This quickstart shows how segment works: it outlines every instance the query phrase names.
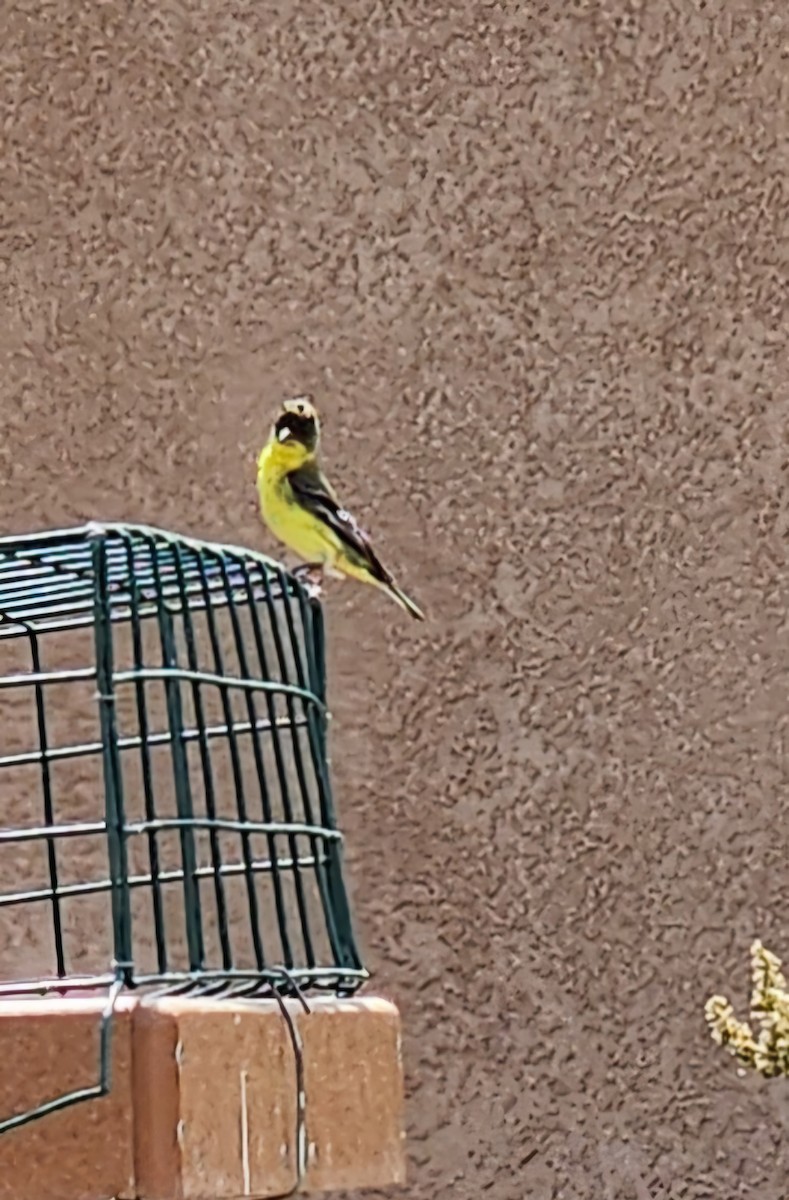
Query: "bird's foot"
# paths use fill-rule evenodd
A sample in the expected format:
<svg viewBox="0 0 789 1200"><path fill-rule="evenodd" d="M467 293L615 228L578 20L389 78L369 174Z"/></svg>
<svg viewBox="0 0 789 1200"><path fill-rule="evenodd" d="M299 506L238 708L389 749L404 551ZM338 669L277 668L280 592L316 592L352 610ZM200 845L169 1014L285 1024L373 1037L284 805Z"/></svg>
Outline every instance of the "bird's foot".
<svg viewBox="0 0 789 1200"><path fill-rule="evenodd" d="M324 568L323 562L315 562L313 563L303 563L293 568L292 572L293 576L300 579L306 577L322 576Z"/></svg>
<svg viewBox="0 0 789 1200"><path fill-rule="evenodd" d="M319 595L322 588L324 577L324 564L319 562L302 564L295 568L291 574L302 583L312 595Z"/></svg>

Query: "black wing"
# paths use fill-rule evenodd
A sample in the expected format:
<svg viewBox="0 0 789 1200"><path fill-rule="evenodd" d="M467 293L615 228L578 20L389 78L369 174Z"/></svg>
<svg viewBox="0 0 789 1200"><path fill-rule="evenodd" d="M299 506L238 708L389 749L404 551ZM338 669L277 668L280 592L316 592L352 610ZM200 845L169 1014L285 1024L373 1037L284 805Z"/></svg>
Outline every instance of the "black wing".
<svg viewBox="0 0 789 1200"><path fill-rule="evenodd" d="M391 583L391 577L373 550L368 536L350 513L341 506L333 490L317 464L306 464L288 475L288 481L298 502L308 511L328 526L341 541L350 558L358 565L366 567L375 578L385 583Z"/></svg>

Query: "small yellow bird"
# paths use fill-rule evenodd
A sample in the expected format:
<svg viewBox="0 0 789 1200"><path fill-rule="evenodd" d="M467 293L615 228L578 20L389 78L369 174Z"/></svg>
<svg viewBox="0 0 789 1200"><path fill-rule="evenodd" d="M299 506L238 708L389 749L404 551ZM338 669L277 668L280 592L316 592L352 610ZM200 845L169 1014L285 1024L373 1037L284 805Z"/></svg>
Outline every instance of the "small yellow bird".
<svg viewBox="0 0 789 1200"><path fill-rule="evenodd" d="M309 395L285 401L273 425L270 436L257 461L257 487L262 519L276 537L308 563L302 570L344 574L381 588L414 618L424 621L424 614L401 590L375 553L366 534L340 502L321 470L318 460L320 426L318 414Z"/></svg>

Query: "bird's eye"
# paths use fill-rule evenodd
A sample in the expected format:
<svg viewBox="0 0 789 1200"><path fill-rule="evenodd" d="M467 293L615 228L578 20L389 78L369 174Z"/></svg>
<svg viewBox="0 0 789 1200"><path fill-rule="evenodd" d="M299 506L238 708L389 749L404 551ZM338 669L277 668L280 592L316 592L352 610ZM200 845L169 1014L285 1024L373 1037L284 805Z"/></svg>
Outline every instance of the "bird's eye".
<svg viewBox="0 0 789 1200"><path fill-rule="evenodd" d="M303 404L298 404L297 407L297 412L302 416L304 412L304 408Z"/></svg>

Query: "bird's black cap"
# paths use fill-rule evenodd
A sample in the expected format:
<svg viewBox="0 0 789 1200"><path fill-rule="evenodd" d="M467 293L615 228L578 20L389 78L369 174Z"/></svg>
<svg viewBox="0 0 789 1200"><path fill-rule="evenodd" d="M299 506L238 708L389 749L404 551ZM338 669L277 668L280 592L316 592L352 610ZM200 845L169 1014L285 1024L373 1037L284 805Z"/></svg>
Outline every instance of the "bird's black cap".
<svg viewBox="0 0 789 1200"><path fill-rule="evenodd" d="M317 446L319 435L319 421L317 412L310 396L304 395L284 402L282 411L276 420L274 430L277 440L281 442L295 442L303 446L312 453Z"/></svg>

